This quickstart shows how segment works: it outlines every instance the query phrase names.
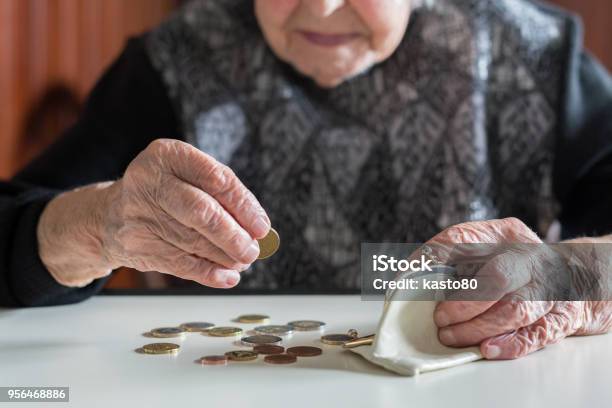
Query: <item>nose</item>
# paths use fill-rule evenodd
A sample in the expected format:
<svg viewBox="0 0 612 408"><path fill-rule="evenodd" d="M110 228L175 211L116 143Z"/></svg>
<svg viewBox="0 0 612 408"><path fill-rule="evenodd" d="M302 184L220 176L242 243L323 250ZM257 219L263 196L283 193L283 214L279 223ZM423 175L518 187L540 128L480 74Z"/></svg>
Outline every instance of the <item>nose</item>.
<svg viewBox="0 0 612 408"><path fill-rule="evenodd" d="M303 0L303 1L314 15L322 18L327 17L333 14L337 10L345 5L346 0Z"/></svg>

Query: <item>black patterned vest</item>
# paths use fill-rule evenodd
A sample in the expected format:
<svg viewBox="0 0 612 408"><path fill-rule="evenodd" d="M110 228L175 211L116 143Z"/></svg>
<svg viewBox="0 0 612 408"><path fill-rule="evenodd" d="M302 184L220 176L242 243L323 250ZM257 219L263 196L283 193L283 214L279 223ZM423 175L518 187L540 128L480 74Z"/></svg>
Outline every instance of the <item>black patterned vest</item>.
<svg viewBox="0 0 612 408"><path fill-rule="evenodd" d="M322 90L276 58L266 44L257 25L251 0L201 0L192 2L146 38L152 62L162 75L182 124L186 140L231 167L260 200L282 238L281 250L269 260L255 263L243 276L242 287L263 289L294 288L310 290L359 288L360 242L422 242L449 225L466 221L515 216L542 233L556 216L557 206L552 193L552 164L569 39L567 20L524 0L428 0L414 10L405 37L397 50L388 60L331 90Z"/></svg>

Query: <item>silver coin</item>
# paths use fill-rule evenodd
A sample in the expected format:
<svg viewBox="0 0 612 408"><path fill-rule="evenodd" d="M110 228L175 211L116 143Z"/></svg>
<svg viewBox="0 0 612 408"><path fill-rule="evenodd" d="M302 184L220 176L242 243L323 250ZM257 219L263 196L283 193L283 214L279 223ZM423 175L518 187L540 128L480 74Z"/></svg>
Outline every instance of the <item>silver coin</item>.
<svg viewBox="0 0 612 408"><path fill-rule="evenodd" d="M254 331L259 334L263 334L279 336L285 336L289 335L293 333L293 328L288 325L266 325L262 326L254 327Z"/></svg>
<svg viewBox="0 0 612 408"><path fill-rule="evenodd" d="M283 340L280 337L271 335L252 335L254 336L249 336L241 338L241 343L246 346L267 345L273 345L278 344Z"/></svg>
<svg viewBox="0 0 612 408"><path fill-rule="evenodd" d="M300 320L296 321L288 322L288 325L297 331L311 331L322 330L326 324L325 322L309 320Z"/></svg>

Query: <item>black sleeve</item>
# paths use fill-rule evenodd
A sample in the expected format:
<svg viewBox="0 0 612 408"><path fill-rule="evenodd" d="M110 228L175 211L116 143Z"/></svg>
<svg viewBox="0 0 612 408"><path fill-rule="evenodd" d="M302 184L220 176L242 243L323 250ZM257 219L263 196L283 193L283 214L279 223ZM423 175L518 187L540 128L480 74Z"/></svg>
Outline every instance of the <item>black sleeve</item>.
<svg viewBox="0 0 612 408"><path fill-rule="evenodd" d="M567 93L563 112L564 126L563 137L558 149L555 173L555 189L562 206L560 220L562 227L562 238L567 239L580 236L598 236L612 233L612 79L606 69L593 58L581 51L569 64Z"/></svg>
<svg viewBox="0 0 612 408"><path fill-rule="evenodd" d="M0 182L0 306L36 306L73 303L84 299L95 293L103 286L105 279L100 279L83 288L68 288L57 283L49 274L38 255L36 229L40 215L48 202L59 192L95 182L119 178L131 160L153 140L159 138L181 138L178 123L161 77L153 67L146 53L142 38L129 41L123 53L98 82L87 101L84 111L75 126L70 129L51 147L8 182Z"/></svg>

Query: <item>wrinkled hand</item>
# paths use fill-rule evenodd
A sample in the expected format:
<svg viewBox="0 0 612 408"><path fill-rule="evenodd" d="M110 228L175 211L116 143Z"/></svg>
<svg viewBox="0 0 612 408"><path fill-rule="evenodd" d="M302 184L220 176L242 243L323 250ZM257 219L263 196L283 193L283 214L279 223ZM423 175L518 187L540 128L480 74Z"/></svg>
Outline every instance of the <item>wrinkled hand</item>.
<svg viewBox="0 0 612 408"><path fill-rule="evenodd" d="M133 160L122 179L115 184L111 195L109 216L101 235L106 256L116 265L127 266L142 271L154 270L215 287L233 287L240 281L239 272L247 268L259 255L259 247L255 238L261 238L269 232L270 222L265 212L254 196L240 181L231 169L188 144L179 141L162 139L154 142Z"/></svg>
<svg viewBox="0 0 612 408"><path fill-rule="evenodd" d="M265 212L254 196L228 167L188 144L179 141L161 139L152 143L131 162L122 178L115 182L100 183L64 193L52 200L43 211L38 227L39 255L50 273L58 282L67 286L83 286L121 266L131 267L141 271L156 271L195 281L204 285L221 288L233 287L240 281L240 273L258 257L259 249L256 239L264 237L269 232L270 222Z"/></svg>
<svg viewBox="0 0 612 408"><path fill-rule="evenodd" d="M447 301L439 303L434 314L434 320L439 328L439 339L444 345L460 347L480 344L481 353L488 359L511 359L520 357L559 341L567 336L605 333L612 325L612 301L576 301L530 300L525 299L564 299L567 283L564 279L571 275L577 290L596 277L579 276L575 274L588 274L592 265L589 257L582 257L580 270L570 270L566 261L561 255L544 245L534 245L542 242L537 235L517 218L465 223L448 228L426 243L427 247L434 248L438 259L447 264L478 260L483 261L474 277L484 278L478 284L485 283L484 301ZM506 244L510 245L459 246L455 244Z"/></svg>

